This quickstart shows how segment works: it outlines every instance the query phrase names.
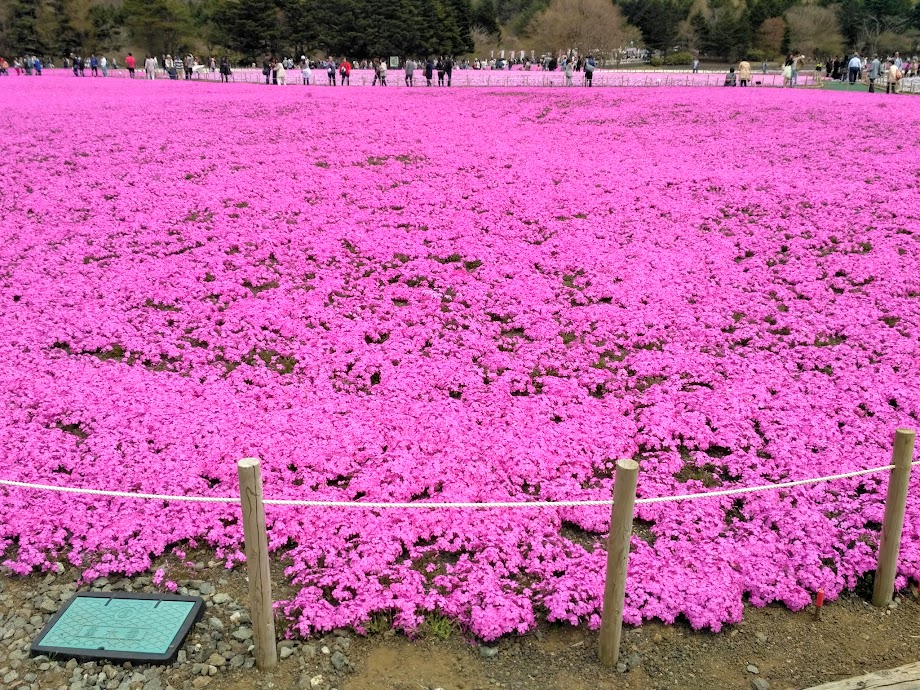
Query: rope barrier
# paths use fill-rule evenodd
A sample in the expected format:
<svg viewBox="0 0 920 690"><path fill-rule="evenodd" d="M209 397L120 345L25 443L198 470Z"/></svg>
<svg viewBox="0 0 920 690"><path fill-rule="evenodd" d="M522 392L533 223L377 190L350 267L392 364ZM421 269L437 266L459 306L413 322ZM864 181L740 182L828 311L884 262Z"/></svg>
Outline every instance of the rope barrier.
<svg viewBox="0 0 920 690"><path fill-rule="evenodd" d="M544 501L452 502L372 502L278 499L265 499L263 503L271 505L341 508L384 509L485 508L551 508L611 506L613 499L595 500ZM678 495L635 499L636 504L652 504L728 496L773 490L850 478L877 473L893 469L893 464L878 467L822 477L734 489ZM5 480L0 480L0 485L28 489L65 493L135 499L208 503L239 504L242 499L235 497L216 497L138 493L69 487ZM911 466L919 465L918 461Z"/></svg>

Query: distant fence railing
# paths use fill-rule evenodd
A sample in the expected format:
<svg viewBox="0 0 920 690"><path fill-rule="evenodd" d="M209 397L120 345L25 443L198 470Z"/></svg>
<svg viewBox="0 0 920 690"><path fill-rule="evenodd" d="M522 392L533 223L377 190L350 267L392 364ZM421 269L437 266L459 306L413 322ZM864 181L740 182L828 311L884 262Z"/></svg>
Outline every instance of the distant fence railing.
<svg viewBox="0 0 920 690"><path fill-rule="evenodd" d="M592 81L592 87L649 87L660 86L715 87L724 85L725 72L693 72L618 70L595 70ZM566 87L566 77L562 71L479 70L462 70L454 69L450 81L451 87ZM426 88L426 81L423 70L414 70L412 87L407 85L405 72L401 69L390 69L386 75L387 87L406 88ZM228 81L236 83L265 84L267 79L259 68L237 68L231 70ZM780 87L784 86L782 74L776 72L752 74L749 87ZM379 83L371 69L354 69L349 78L350 86L371 86ZM200 66L191 77L192 81L222 82L222 76L219 71ZM325 70L319 67L311 69L310 86L330 86L331 82ZM304 85L302 71L297 67L285 71L285 85ZM816 86L814 73L799 73L797 87ZM585 72L575 72L572 79L572 88L586 86ZM107 69L109 78L129 78L128 70L121 67L117 69ZM72 70L65 68L55 68L42 73L58 76L73 76ZM156 80L171 79L161 67L155 73ZM134 79L146 79L143 69L136 69ZM177 70L176 81L186 80L182 70ZM433 88L438 85L439 80L436 72L431 79ZM340 85L341 79L337 70L335 78L336 85ZM88 68L83 71L87 79L92 76ZM445 74L444 82L445 88L448 80ZM271 75L267 81L273 82Z"/></svg>

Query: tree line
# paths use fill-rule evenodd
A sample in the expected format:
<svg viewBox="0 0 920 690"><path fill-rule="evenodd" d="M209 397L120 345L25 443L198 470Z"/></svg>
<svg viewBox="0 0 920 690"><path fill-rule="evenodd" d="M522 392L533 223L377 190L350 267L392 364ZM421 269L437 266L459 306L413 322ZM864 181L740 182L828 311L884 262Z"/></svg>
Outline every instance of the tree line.
<svg viewBox="0 0 920 690"><path fill-rule="evenodd" d="M620 0L625 16L639 27L648 47L664 51L675 46L700 54L736 60L740 58L769 59L795 51L820 59L857 50L865 53L920 49L920 4L914 5L912 0L842 0L838 2L790 0Z"/></svg>
<svg viewBox="0 0 920 690"><path fill-rule="evenodd" d="M52 56L83 55L133 49L158 55L191 52L213 55L227 54L238 60L255 60L264 54L293 55L321 53L358 59L396 55L464 55L473 49L471 34L472 8L469 0L337 0L333 3L310 0L11 0L0 8L0 54L31 54Z"/></svg>
<svg viewBox="0 0 920 690"><path fill-rule="evenodd" d="M733 61L743 58L772 60L796 50L820 59L852 51L888 53L895 51L920 52L920 0L612 0L628 24L621 35L630 36L629 26L639 30L643 47L666 54L677 51L687 51L696 55ZM540 35L541 17L551 7L570 8L574 5L568 0L484 0L483 4L494 6L496 19L504 31L520 39L522 47L531 39L540 39L534 47L539 51L547 37ZM474 4L474 15L480 10Z"/></svg>
<svg viewBox="0 0 920 690"><path fill-rule="evenodd" d="M819 59L856 49L867 53L920 50L920 0L806 0L337 0L334 4L317 0L8 0L0 5L0 54L31 54L53 56L134 50L156 54L190 52L207 55L229 55L236 60L254 60L268 52L276 55L329 54L361 59L394 55L461 55L489 46L534 50L537 54L569 49L611 51L624 42L667 53L680 50L720 59L773 59L794 49Z"/></svg>

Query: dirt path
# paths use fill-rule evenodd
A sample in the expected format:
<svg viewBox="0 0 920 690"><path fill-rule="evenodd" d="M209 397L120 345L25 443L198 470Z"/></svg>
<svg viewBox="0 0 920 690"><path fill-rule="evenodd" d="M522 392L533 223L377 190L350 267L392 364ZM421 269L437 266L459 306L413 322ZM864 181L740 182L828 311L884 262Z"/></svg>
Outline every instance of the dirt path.
<svg viewBox="0 0 920 690"><path fill-rule="evenodd" d="M456 631L445 638L410 639L390 631L365 637L342 631L306 641L281 641L283 659L275 672L263 674L255 671L247 637L246 582L242 570L227 571L204 561L179 582L181 591L203 596L209 608L180 653L183 662L164 668L110 666L27 658L28 645L48 617L48 600L63 602L76 587L74 570L55 576L20 578L0 575L0 690L201 690L384 690L493 690L620 690L798 689L917 661L920 656L920 606L915 585L891 609L879 611L855 594L826 605L820 622L809 611L794 613L778 606L745 609L745 621L718 634L697 632L680 623L668 627L657 622L625 630L619 670L603 669L596 661L597 634L583 629L544 624L531 634L503 639L486 647ZM94 589L148 591L149 577L96 581Z"/></svg>

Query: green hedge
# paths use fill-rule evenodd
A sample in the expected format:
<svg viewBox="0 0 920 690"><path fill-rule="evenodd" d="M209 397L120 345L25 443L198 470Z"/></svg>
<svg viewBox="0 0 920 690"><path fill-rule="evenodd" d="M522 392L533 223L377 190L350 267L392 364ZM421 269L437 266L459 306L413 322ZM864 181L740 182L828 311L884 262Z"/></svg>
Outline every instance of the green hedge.
<svg viewBox="0 0 920 690"><path fill-rule="evenodd" d="M677 52L668 54L664 57L663 64L668 65L691 65L694 59L694 55L689 52Z"/></svg>
<svg viewBox="0 0 920 690"><path fill-rule="evenodd" d="M772 55L766 51L754 49L748 50L746 59L753 65L755 63L761 63L765 60L772 61L775 56Z"/></svg>

